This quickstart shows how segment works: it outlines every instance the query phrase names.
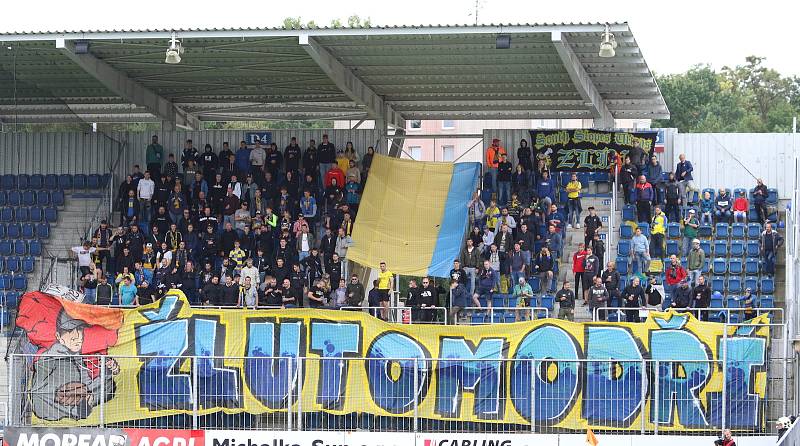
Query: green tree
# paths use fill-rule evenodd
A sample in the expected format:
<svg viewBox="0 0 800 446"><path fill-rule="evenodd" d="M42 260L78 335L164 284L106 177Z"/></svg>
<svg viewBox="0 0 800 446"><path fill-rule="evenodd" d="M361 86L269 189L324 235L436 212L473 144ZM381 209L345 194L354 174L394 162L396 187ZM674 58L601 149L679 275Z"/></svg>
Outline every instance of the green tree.
<svg viewBox="0 0 800 446"><path fill-rule="evenodd" d="M706 65L695 66L683 73L656 77L671 114L671 120L654 120L654 126L675 127L684 132L785 132L790 130L792 117L800 114L800 79L783 77L776 71L763 66L764 58L751 56L746 58L746 63L733 68L725 67L718 73Z"/></svg>
<svg viewBox="0 0 800 446"><path fill-rule="evenodd" d="M302 19L299 15L298 17L287 17L283 19L283 29L290 29L317 28L316 24L312 19L304 24Z"/></svg>

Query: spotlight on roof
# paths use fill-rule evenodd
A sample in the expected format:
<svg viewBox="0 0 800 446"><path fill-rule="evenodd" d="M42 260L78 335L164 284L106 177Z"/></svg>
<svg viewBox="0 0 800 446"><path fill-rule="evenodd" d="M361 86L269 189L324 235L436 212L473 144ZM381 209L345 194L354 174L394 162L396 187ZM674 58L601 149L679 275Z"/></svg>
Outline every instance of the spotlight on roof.
<svg viewBox="0 0 800 446"><path fill-rule="evenodd" d="M496 40L496 49L509 49L511 45L511 36L509 35L497 35Z"/></svg>
<svg viewBox="0 0 800 446"><path fill-rule="evenodd" d="M615 56L615 50L617 47L617 43L614 36L610 31L609 25L606 23L605 28L600 45L599 56L605 58L610 58Z"/></svg>
<svg viewBox="0 0 800 446"><path fill-rule="evenodd" d="M74 45L74 50L75 54L88 54L89 52L89 42L87 41L76 41Z"/></svg>
<svg viewBox="0 0 800 446"><path fill-rule="evenodd" d="M184 52L183 48L180 41L176 39L176 34L172 32L172 37L170 43L170 45L166 52L165 63L170 64L177 64L181 62L181 56Z"/></svg>

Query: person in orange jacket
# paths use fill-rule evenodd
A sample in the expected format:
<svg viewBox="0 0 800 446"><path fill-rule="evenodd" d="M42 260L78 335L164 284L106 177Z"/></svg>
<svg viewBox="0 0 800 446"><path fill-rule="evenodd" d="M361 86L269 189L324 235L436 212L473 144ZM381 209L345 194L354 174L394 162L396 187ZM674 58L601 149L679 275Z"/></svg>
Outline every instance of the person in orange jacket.
<svg viewBox="0 0 800 446"><path fill-rule="evenodd" d="M484 184L484 188L491 188L492 191L497 191L497 170L500 160L500 155L506 155L507 153L505 149L500 144L501 140L497 138L493 138L491 146L487 149L486 156L485 172L489 176L488 180L489 184Z"/></svg>

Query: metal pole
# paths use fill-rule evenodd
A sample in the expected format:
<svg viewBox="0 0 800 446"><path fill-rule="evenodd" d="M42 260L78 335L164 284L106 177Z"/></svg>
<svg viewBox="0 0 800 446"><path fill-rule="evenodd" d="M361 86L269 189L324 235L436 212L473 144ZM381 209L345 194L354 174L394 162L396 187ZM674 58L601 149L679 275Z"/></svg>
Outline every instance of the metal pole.
<svg viewBox="0 0 800 446"><path fill-rule="evenodd" d="M654 411L655 415L653 422L654 422L654 435L658 435L659 426L660 394L660 361L656 359L655 364L655 373L654 371L655 381L654 400L650 405L656 407Z"/></svg>
<svg viewBox="0 0 800 446"><path fill-rule="evenodd" d="M535 418L536 405L535 382L537 370L536 365L536 360L532 359L531 375L530 388L530 415L531 424L530 429L531 433L536 433Z"/></svg>
<svg viewBox="0 0 800 446"><path fill-rule="evenodd" d="M413 432L418 432L418 395L420 395L419 390L418 362L418 358L414 358L414 365L413 373L414 381L413 407Z"/></svg>
<svg viewBox="0 0 800 446"><path fill-rule="evenodd" d="M100 428L103 428L105 423L105 395L106 367L106 361L107 357L104 355L100 357L101 362L100 365L100 390L99 395L95 396L100 398L99 411L99 424Z"/></svg>
<svg viewBox="0 0 800 446"><path fill-rule="evenodd" d="M727 395L728 395L727 388L727 352L728 318L725 319L724 326L723 338L722 361L722 369L723 373L722 380L722 417L721 415L722 422L721 431L725 431L726 423Z"/></svg>
<svg viewBox="0 0 800 446"><path fill-rule="evenodd" d="M642 369L641 370L642 381L641 382L641 396L640 401L642 417L641 418L641 427L640 432L643 436L645 434L646 426L646 413L645 409L646 405L647 385L647 377L646 360L642 358L641 365Z"/></svg>
<svg viewBox="0 0 800 446"><path fill-rule="evenodd" d="M788 413L788 375L789 349L789 330L788 326L784 320L783 334L784 336L784 344L783 367L783 375L782 379L783 383L783 412L784 414Z"/></svg>
<svg viewBox="0 0 800 446"><path fill-rule="evenodd" d="M9 415L7 422L9 426L13 426L17 425L17 418L15 412L15 408L18 407L18 403L15 401L14 388L14 365L16 361L17 356L14 352L10 356L10 360L8 368L8 387L9 403L10 407L8 411Z"/></svg>
<svg viewBox="0 0 800 446"><path fill-rule="evenodd" d="M616 224L615 219L615 215L617 207L617 196L618 176L616 170L616 164L614 167L614 176L612 186L611 210L609 214L609 223L608 228L607 242L606 246L610 248L610 247L614 246L614 229ZM609 249L607 249L605 255L609 256L607 261L611 261L611 254Z"/></svg>
<svg viewBox="0 0 800 446"><path fill-rule="evenodd" d="M302 412L303 390L303 369L304 371L303 363L305 358L298 356L298 368L297 372L298 378L298 385L297 383L298 391L297 410L298 414L297 423L297 430L302 432L303 426Z"/></svg>
<svg viewBox="0 0 800 446"><path fill-rule="evenodd" d="M198 364L197 366L198 357L193 355L192 360L192 385L191 389L192 409L192 423L193 429L199 429L199 404L198 391L199 387L198 382Z"/></svg>
<svg viewBox="0 0 800 446"><path fill-rule="evenodd" d="M293 402L292 403L293 395L292 377L293 379L292 370L292 357L287 357L286 359L288 363L287 368L287 430L292 432L292 412L291 410Z"/></svg>

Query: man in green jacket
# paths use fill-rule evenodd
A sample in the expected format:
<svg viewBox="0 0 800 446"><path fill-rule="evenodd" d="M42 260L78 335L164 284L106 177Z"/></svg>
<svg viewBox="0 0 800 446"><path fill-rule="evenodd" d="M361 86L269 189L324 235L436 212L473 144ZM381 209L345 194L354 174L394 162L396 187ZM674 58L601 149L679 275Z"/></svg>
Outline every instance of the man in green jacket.
<svg viewBox="0 0 800 446"><path fill-rule="evenodd" d="M690 279L690 284L693 286L697 285L697 280L702 274L702 269L704 265L705 258L705 254L700 245L700 240L696 239L692 239L692 248L689 252L687 262L687 267Z"/></svg>
<svg viewBox="0 0 800 446"><path fill-rule="evenodd" d="M160 174L161 165L163 160L164 151L163 146L159 144L157 135L153 135L151 144L147 146L146 153L147 170L151 172L151 177L158 177Z"/></svg>

